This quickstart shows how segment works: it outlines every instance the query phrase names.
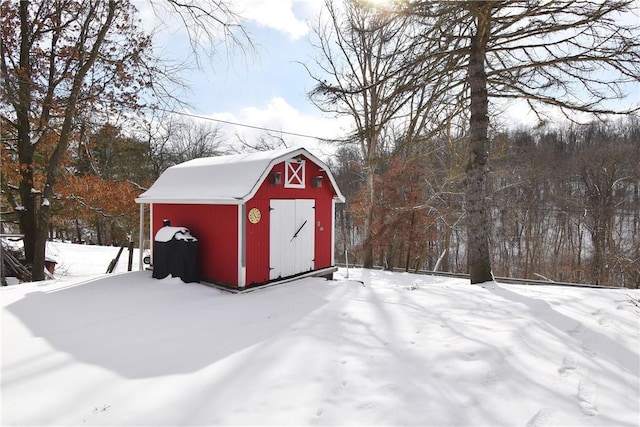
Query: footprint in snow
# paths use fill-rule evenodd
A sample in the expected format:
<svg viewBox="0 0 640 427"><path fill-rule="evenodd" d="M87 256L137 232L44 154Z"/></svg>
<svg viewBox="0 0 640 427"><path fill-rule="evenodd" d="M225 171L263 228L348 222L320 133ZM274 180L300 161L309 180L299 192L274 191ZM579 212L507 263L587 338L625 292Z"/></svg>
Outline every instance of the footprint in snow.
<svg viewBox="0 0 640 427"><path fill-rule="evenodd" d="M554 415L554 410L549 408L542 408L527 422L526 427L545 427L553 425Z"/></svg>
<svg viewBox="0 0 640 427"><path fill-rule="evenodd" d="M561 377L565 378L570 372L576 370L578 365L576 356L572 354L564 356L561 367L558 369L558 373L559 373Z"/></svg>
<svg viewBox="0 0 640 427"><path fill-rule="evenodd" d="M602 309L599 309L594 312L590 314L598 319L598 323L603 326L608 327L611 325L611 320L607 311Z"/></svg>
<svg viewBox="0 0 640 427"><path fill-rule="evenodd" d="M612 323L611 319L609 317L603 316L599 318L598 323L602 326L606 327L610 327Z"/></svg>
<svg viewBox="0 0 640 427"><path fill-rule="evenodd" d="M595 351L585 344L583 342L582 349L583 353L587 356L592 358L596 356L597 354Z"/></svg>
<svg viewBox="0 0 640 427"><path fill-rule="evenodd" d="M579 381L577 397L581 409L584 414L588 416L595 416L599 413L595 405L595 403L597 392L597 388L595 384L587 379Z"/></svg>
<svg viewBox="0 0 640 427"><path fill-rule="evenodd" d="M572 336L575 336L581 333L582 333L583 328L582 325L578 325L573 328L569 330L567 330L567 333Z"/></svg>
<svg viewBox="0 0 640 427"><path fill-rule="evenodd" d="M482 382L482 384L486 387L494 387L496 386L504 380L502 374L494 370L490 370L485 376Z"/></svg>
<svg viewBox="0 0 640 427"><path fill-rule="evenodd" d="M317 409L313 417L309 420L308 424L314 426L319 425L323 425L324 423L321 418L324 412L323 408L318 408L320 409Z"/></svg>

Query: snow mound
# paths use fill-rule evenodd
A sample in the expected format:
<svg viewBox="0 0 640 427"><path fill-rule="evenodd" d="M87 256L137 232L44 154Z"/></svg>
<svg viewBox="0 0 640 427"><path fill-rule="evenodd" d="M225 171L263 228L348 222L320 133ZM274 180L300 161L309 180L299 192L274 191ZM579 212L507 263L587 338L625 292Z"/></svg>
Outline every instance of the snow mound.
<svg viewBox="0 0 640 427"><path fill-rule="evenodd" d="M173 239L179 240L194 241L198 241L195 237L191 235L189 228L183 227L166 226L159 229L155 236L155 241L162 242L167 242Z"/></svg>

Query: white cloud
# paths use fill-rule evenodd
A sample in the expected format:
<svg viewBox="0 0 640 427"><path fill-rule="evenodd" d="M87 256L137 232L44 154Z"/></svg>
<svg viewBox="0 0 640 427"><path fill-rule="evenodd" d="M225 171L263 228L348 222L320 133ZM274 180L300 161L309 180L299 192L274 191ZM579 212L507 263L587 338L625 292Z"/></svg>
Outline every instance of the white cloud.
<svg viewBox="0 0 640 427"><path fill-rule="evenodd" d="M253 128L239 126L218 122L228 141L237 145L238 136L252 145L262 137L268 139L281 137L289 147L302 145L322 156L323 154L333 152L333 148L320 142L321 139L327 139L344 137L348 131L350 122L348 118L331 118L322 116L319 112L315 114L308 114L302 113L293 107L284 99L280 97L274 97L265 106L247 106L236 112L219 112L208 115L212 119L252 126ZM263 129L272 129L269 131Z"/></svg>
<svg viewBox="0 0 640 427"><path fill-rule="evenodd" d="M242 0L236 2L236 9L241 16L262 26L280 31L288 34L293 40L306 35L310 29L305 18L298 18L294 12L294 0Z"/></svg>
<svg viewBox="0 0 640 427"><path fill-rule="evenodd" d="M496 102L494 106L497 111L496 119L506 127L528 127L534 125L539 121L535 114L528 105L525 100L512 100L507 103L500 103Z"/></svg>
<svg viewBox="0 0 640 427"><path fill-rule="evenodd" d="M525 100L520 99L504 102L494 102L493 106L494 110L494 117L497 121L496 124L507 128L520 127L529 127L538 125L542 121L548 124L554 124L565 123L570 120L581 123L586 123L593 120L593 115L587 113L566 111L563 113L559 108L548 105L536 105L539 116L533 111Z"/></svg>
<svg viewBox="0 0 640 427"><path fill-rule="evenodd" d="M297 39L309 33L310 27L307 21L314 18L318 11L322 0L236 0L229 3L230 9L240 17L240 22L245 24L252 22L262 27L271 29L285 33L292 39ZM143 29L148 32L155 32L156 42L160 45L166 44L178 37L187 38L187 29L184 27L185 23L171 7L161 1L156 3L149 0L133 0L133 3L138 10L138 15ZM210 28L205 32L195 28L191 29L191 37L205 37L206 33L219 33L220 40L224 39L224 28ZM187 25L194 26L193 18L186 15ZM185 4L197 4L196 0L188 0ZM208 41L203 39L198 41L204 43Z"/></svg>

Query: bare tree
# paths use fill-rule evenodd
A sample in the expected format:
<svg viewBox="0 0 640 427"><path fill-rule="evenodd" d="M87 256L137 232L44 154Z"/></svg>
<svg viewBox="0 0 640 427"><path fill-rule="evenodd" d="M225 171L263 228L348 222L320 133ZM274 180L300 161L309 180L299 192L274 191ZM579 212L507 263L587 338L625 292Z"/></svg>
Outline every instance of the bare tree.
<svg viewBox="0 0 640 427"><path fill-rule="evenodd" d="M168 135L171 153L174 163L181 163L196 158L216 156L223 154L225 150L223 146L223 141L221 132L219 126L213 126L208 123L198 122L191 119L183 119L176 122L172 127L172 132Z"/></svg>
<svg viewBox="0 0 640 427"><path fill-rule="evenodd" d="M638 287L640 259L638 255L638 183L640 179L640 152L637 139L638 123L625 118L603 122L594 122L584 125L566 123L560 126L546 126L528 130L509 131L492 141L492 146L502 145L500 158L495 155L492 159L492 173L489 181L494 221L492 257L496 260L495 274L516 277L537 278L541 276L554 280L615 286Z"/></svg>
<svg viewBox="0 0 640 427"><path fill-rule="evenodd" d="M253 44L249 35L244 26L241 14L234 10L232 1L224 0L207 0L203 1L193 0L149 0L151 7L160 18L167 17L177 17L181 23L183 28L187 33L190 43L192 52L196 61L200 65L199 59L201 54L212 58L217 52L217 48L222 44L227 47L235 47L243 50L252 48Z"/></svg>
<svg viewBox="0 0 640 427"><path fill-rule="evenodd" d="M167 57L157 58L155 63L148 65L155 80L152 88L154 96L154 107L165 106L167 110L174 111L190 105L189 100L192 94L192 89L183 77L194 70L212 66L211 60L224 52L229 58L238 51L243 57L255 51L253 42L244 25L244 18L236 9L237 3L229 0L145 0L160 23L153 31L153 34L167 26L174 24L186 33L189 45L186 51L180 53L183 57Z"/></svg>
<svg viewBox="0 0 640 427"><path fill-rule="evenodd" d="M453 75L444 73L444 62L451 61L450 57L440 56L439 60L425 61L421 52L416 52L411 43L417 36L412 16L387 14L363 2L349 0L340 5L331 0L326 0L327 19L316 28L319 73L309 72L317 83L311 94L311 99L321 110L352 117L354 131L342 144L356 144L363 159L363 174L366 192L362 206L363 228L364 267L373 267L373 252L375 201L378 196L375 177L381 167L380 160L384 153L392 152L420 138L424 141L428 132L435 132L443 121L438 120L455 108L455 103L441 102L446 99L446 89L456 84L451 80Z"/></svg>
<svg viewBox="0 0 640 427"><path fill-rule="evenodd" d="M489 101L499 99L524 99L540 117L544 117L543 105L556 107L568 116L572 110L600 115L627 113L638 110L638 105L610 102L625 98L631 90L636 90L640 77L640 32L636 17L628 24L623 20L633 15L634 1L625 0L594 2L588 0L566 1L506 1L433 2L421 1L409 3L404 11L420 16L428 27L423 33L417 46L433 47L438 40L445 48L424 57L452 56L461 59L456 65L464 70L465 85L452 87L467 104L470 112L469 126L470 134L469 156L467 165L468 267L472 284L492 280L489 246L490 225L486 190L489 144Z"/></svg>

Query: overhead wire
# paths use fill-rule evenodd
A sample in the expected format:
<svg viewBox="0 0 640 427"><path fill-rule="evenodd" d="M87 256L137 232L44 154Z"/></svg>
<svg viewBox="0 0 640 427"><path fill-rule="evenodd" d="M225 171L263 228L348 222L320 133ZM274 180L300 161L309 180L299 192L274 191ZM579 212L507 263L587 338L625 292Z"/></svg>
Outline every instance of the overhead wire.
<svg viewBox="0 0 640 427"><path fill-rule="evenodd" d="M286 135L329 141L330 140L334 140L337 138L326 138L314 135L305 134L275 129L259 126L252 125L226 120L203 116L191 113L162 109L158 108L157 110L165 112L184 116L194 118L242 127L270 132L278 133Z"/></svg>

